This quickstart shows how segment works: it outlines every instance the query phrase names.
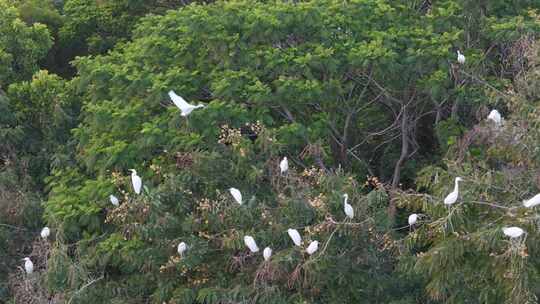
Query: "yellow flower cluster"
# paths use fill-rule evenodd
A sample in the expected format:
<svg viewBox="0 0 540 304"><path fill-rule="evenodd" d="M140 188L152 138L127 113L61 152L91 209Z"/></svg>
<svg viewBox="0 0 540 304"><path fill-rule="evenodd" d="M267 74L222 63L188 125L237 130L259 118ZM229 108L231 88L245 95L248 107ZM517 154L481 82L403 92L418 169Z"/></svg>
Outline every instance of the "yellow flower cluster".
<svg viewBox="0 0 540 304"><path fill-rule="evenodd" d="M301 173L301 177L305 180L310 184L315 185L319 185L322 177L324 176L324 172L322 169L312 166L312 167L304 169L305 170Z"/></svg>
<svg viewBox="0 0 540 304"><path fill-rule="evenodd" d="M379 181L378 177L374 176L367 176L367 179L365 183L365 186L375 188L382 188L383 186L383 184Z"/></svg>
<svg viewBox="0 0 540 304"><path fill-rule="evenodd" d="M237 146L241 141L241 130L236 128L232 128L225 124L220 127L220 133L218 141L221 144Z"/></svg>
<svg viewBox="0 0 540 304"><path fill-rule="evenodd" d="M202 198L198 203L196 210L202 212L208 212L211 210L212 206L212 202L211 200L207 198Z"/></svg>
<svg viewBox="0 0 540 304"><path fill-rule="evenodd" d="M271 216L270 212L267 210L263 210L261 213L261 218L263 219L270 218Z"/></svg>
<svg viewBox="0 0 540 304"><path fill-rule="evenodd" d="M262 132L264 127L260 121L258 120L254 123L246 123L245 126L251 130L254 134L258 135Z"/></svg>
<svg viewBox="0 0 540 304"><path fill-rule="evenodd" d="M143 223L147 218L151 210L151 206L147 203L136 204L124 203L119 206L110 210L107 214L105 221L105 223L113 223L117 225L123 225L135 222L136 223Z"/></svg>
<svg viewBox="0 0 540 304"><path fill-rule="evenodd" d="M129 207L127 203L124 203L108 212L105 221L105 223L110 223L123 224L127 222L127 220L129 213Z"/></svg>
<svg viewBox="0 0 540 304"><path fill-rule="evenodd" d="M395 240L390 236L391 235L387 233L382 236L382 244L380 248L380 251L384 251L391 250L395 249L395 248L397 244Z"/></svg>
<svg viewBox="0 0 540 304"><path fill-rule="evenodd" d="M192 278L194 279L188 278L189 285L190 283L193 286L198 286L206 283L210 280L208 278L204 278L204 277L202 278Z"/></svg>
<svg viewBox="0 0 540 304"><path fill-rule="evenodd" d="M325 197L323 193L320 193L319 195L313 198L309 199L309 201L308 201L311 206L315 208L319 208L323 207L325 201Z"/></svg>
<svg viewBox="0 0 540 304"><path fill-rule="evenodd" d="M155 173L159 175L161 172L161 166L160 166L156 164L151 164L150 167L151 170Z"/></svg>
<svg viewBox="0 0 540 304"><path fill-rule="evenodd" d="M334 227L335 227L333 223L326 221L325 221L313 226L309 226L305 228L305 232L306 230L307 234L312 235L317 234L323 232L329 232Z"/></svg>
<svg viewBox="0 0 540 304"><path fill-rule="evenodd" d="M111 175L111 179L114 184L118 186L118 185L122 185L125 178L125 175L120 172L116 171L113 171Z"/></svg>

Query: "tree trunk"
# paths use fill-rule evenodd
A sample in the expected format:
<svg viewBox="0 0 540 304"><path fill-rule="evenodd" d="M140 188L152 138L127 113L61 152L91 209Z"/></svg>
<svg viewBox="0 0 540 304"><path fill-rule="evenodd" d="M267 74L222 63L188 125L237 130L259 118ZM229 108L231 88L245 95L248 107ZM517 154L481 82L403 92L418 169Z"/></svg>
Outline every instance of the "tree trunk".
<svg viewBox="0 0 540 304"><path fill-rule="evenodd" d="M455 100L452 106L451 113L451 115L452 119L457 120L458 118L458 102L459 101Z"/></svg>
<svg viewBox="0 0 540 304"><path fill-rule="evenodd" d="M392 180L390 197L390 201L388 209L388 214L389 222L392 226L395 220L396 210L396 206L393 194L399 185L400 179L401 169L403 165L407 159L409 154L409 133L410 129L408 123L408 119L409 121L407 106L403 104L402 108L401 123L401 137L402 141L401 148L401 153L399 158L395 166Z"/></svg>
<svg viewBox="0 0 540 304"><path fill-rule="evenodd" d="M442 106L435 102L436 111L435 124L434 122L435 127L437 126L442 118Z"/></svg>
<svg viewBox="0 0 540 304"><path fill-rule="evenodd" d="M351 122L353 114L354 113L349 113L346 118L343 129L342 142L340 146L340 161L342 165L343 166L347 166L346 165L348 161L348 155L349 129Z"/></svg>

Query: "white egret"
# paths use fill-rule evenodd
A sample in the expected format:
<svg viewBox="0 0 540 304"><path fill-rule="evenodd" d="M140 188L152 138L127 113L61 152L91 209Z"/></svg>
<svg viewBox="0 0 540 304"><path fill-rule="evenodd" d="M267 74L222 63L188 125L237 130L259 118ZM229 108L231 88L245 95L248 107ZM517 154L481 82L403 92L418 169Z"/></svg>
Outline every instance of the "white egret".
<svg viewBox="0 0 540 304"><path fill-rule="evenodd" d="M44 227L41 231L40 236L41 234L41 238L46 239L49 237L50 233L50 229L48 227Z"/></svg>
<svg viewBox="0 0 540 304"><path fill-rule="evenodd" d="M492 120L495 124L497 126L501 126L502 124L502 117L500 113L495 109L493 109L489 114L487 118L487 120Z"/></svg>
<svg viewBox="0 0 540 304"><path fill-rule="evenodd" d="M25 261L24 268L27 274L31 274L33 272L34 268L34 266L32 262L29 257L25 257L23 260Z"/></svg>
<svg viewBox="0 0 540 304"><path fill-rule="evenodd" d="M177 252L178 252L180 256L183 256L186 251L188 248L186 243L184 242L182 242L178 244L177 248Z"/></svg>
<svg viewBox="0 0 540 304"><path fill-rule="evenodd" d="M408 223L411 227L412 226L416 223L418 219L418 215L416 214L412 214L410 215L409 215L408 219Z"/></svg>
<svg viewBox="0 0 540 304"><path fill-rule="evenodd" d="M203 104L195 105L190 104L185 101L182 97L178 95L173 91L171 89L168 94L173 102L181 111L181 116L187 117L194 109L206 107Z"/></svg>
<svg viewBox="0 0 540 304"><path fill-rule="evenodd" d="M343 194L344 200L344 211L346 215L349 219L353 219L354 215L354 211L353 207L349 204L348 203L348 194Z"/></svg>
<svg viewBox="0 0 540 304"><path fill-rule="evenodd" d="M314 253L318 250L318 241L312 241L307 248L306 251L309 254L307 255L312 255Z"/></svg>
<svg viewBox="0 0 540 304"><path fill-rule="evenodd" d="M466 60L465 56L459 51L461 50L457 50L457 55L458 53L457 60L459 64L464 64Z"/></svg>
<svg viewBox="0 0 540 304"><path fill-rule="evenodd" d="M444 204L446 205L450 205L454 204L457 200L459 193L459 185L458 183L463 180L461 177L456 177L455 179L455 183L454 190L450 193L448 194L444 200Z"/></svg>
<svg viewBox="0 0 540 304"><path fill-rule="evenodd" d="M524 208L525 207L530 208L535 206L540 205L540 194L538 194L533 197L527 200L523 201Z"/></svg>
<svg viewBox="0 0 540 304"><path fill-rule="evenodd" d="M279 165L281 174L283 174L287 172L289 168L288 161L287 157L284 157L281 161Z"/></svg>
<svg viewBox="0 0 540 304"><path fill-rule="evenodd" d="M272 249L270 247L266 247L263 251L263 256L265 261L268 261L270 258L272 254Z"/></svg>
<svg viewBox="0 0 540 304"><path fill-rule="evenodd" d="M116 196L112 195L110 195L110 201L112 204L113 205L117 207L118 205L119 207L119 200Z"/></svg>
<svg viewBox="0 0 540 304"><path fill-rule="evenodd" d="M299 233L296 229L288 229L288 231L287 231L289 236L292 240L296 246L301 246L302 241L301 237Z"/></svg>
<svg viewBox="0 0 540 304"><path fill-rule="evenodd" d="M502 229L504 234L512 239L521 237L525 232L523 229L513 226L515 227L503 227Z"/></svg>
<svg viewBox="0 0 540 304"><path fill-rule="evenodd" d="M252 253L255 253L259 251L259 249L253 237L249 236L244 236L244 242L246 246L247 246Z"/></svg>
<svg viewBox="0 0 540 304"><path fill-rule="evenodd" d="M130 169L128 170L132 172L131 176L132 184L134 190L136 194L140 194L142 185L142 180L137 174L136 170L134 169Z"/></svg>
<svg viewBox="0 0 540 304"><path fill-rule="evenodd" d="M232 195L234 199L238 204L242 205L242 195L240 191L238 189L234 188L229 188L229 191L231 195Z"/></svg>

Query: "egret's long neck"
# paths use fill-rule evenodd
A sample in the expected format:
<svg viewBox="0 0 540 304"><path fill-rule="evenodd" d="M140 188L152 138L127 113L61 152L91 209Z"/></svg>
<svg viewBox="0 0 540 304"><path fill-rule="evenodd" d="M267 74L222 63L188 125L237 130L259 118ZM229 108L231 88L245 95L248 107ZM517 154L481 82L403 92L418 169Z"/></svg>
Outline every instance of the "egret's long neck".
<svg viewBox="0 0 540 304"><path fill-rule="evenodd" d="M458 182L460 181L456 180L455 179L455 183L454 192L458 192L459 190L459 186Z"/></svg>

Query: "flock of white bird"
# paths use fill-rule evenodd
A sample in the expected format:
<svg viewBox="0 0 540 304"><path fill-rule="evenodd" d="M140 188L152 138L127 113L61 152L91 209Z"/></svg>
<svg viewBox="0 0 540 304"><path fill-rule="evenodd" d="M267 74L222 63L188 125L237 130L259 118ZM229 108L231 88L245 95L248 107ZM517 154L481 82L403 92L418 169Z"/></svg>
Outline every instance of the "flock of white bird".
<svg viewBox="0 0 540 304"><path fill-rule="evenodd" d="M172 101L181 110L181 116L186 117L194 110L198 108L205 108L204 104L193 105L188 103L180 96L171 90L168 94ZM464 180L460 177L456 177L454 183L454 190L445 197L444 202L445 206L451 206L456 202L459 196L459 182ZM129 169L131 176L132 186L135 193L140 195L142 188L142 179L137 174L136 169ZM521 237L526 232L518 227L504 227L502 229L504 234L513 239ZM246 235L244 238L244 243L253 254L259 252L259 248L255 240L252 236ZM296 229L290 228L287 232L295 246L302 247L302 241L300 234ZM354 209L348 202L348 194L343 194L344 202L344 213L348 219L354 219ZM489 113L487 119L493 121L497 127L502 126L502 115L495 109ZM237 203L242 205L243 201L241 192L236 188L232 187L228 189L230 194ZM530 208L540 205L540 193L532 198L523 202L524 206ZM318 250L319 242L316 240L310 242L305 251L308 255L312 255ZM279 163L280 174L286 174L289 169L288 159L285 156ZM34 266L29 257L26 257L22 260L25 261L24 268L27 274L33 273ZM180 256L184 256L189 246L184 242L180 242L177 247L177 251ZM408 218L408 223L410 227L414 226L420 217L420 214L411 214ZM265 261L269 260L272 254L272 248L266 247L263 251L263 257ZM459 64L465 64L466 58L458 49L457 54L457 60ZM50 228L44 227L40 234L43 239L47 239L50 234ZM119 206L120 202L118 198L111 194L109 198L112 205Z"/></svg>
<svg viewBox="0 0 540 304"><path fill-rule="evenodd" d="M444 200L444 204L447 206L452 206L457 200L459 196L459 182L464 180L460 177L456 177L454 183L454 190L447 195ZM512 227L502 227L503 234L513 239L519 238L526 233L523 229L519 227L514 226ZM536 206L540 205L540 194L538 194L533 197L527 200L523 201L523 206L527 208L532 208ZM411 214L408 218L408 223L411 227L416 224L419 218L419 214Z"/></svg>
<svg viewBox="0 0 540 304"><path fill-rule="evenodd" d="M254 238L247 234L244 238L244 243L251 253L258 253L260 250ZM295 229L290 228L287 232L295 246L302 247L302 239L299 232ZM235 201L240 205L243 204L241 191L236 188L229 188L229 192ZM306 247L305 252L309 255L314 254L318 249L319 242L315 239ZM354 215L354 211L351 205L347 203L348 195L345 193L344 209L347 217L352 219ZM282 175L287 173L289 166L287 157L284 157L279 164L279 168ZM265 247L263 251L263 257L265 261L269 260L272 254L272 249L269 247ZM178 246L178 252L182 257L188 247L183 241Z"/></svg>

